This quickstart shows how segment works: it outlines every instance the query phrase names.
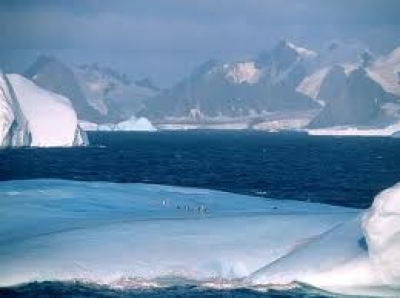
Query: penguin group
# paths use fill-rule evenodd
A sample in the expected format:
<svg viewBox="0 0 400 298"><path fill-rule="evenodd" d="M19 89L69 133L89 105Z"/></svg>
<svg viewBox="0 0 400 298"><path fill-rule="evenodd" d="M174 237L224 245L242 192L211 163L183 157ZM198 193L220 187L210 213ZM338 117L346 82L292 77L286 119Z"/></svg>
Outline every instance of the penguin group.
<svg viewBox="0 0 400 298"><path fill-rule="evenodd" d="M176 209L178 210L183 209L188 211L193 210L198 213L208 213L209 211L209 209L203 205L199 205L194 208L190 208L190 206L189 205L179 206L181 205L176 205ZM162 200L162 206L167 206L168 204L166 199Z"/></svg>

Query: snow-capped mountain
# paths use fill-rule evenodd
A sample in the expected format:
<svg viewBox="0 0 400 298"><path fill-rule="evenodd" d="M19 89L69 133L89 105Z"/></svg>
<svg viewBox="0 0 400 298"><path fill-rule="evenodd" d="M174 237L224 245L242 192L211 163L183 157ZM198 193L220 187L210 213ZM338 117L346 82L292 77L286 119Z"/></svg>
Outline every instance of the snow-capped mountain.
<svg viewBox="0 0 400 298"><path fill-rule="evenodd" d="M230 63L223 63L219 61L211 60L198 67L192 74L165 92L149 101L143 115L150 117L158 121L162 121L168 118L184 118L201 121L205 119L227 117L235 118L255 116L278 111L300 111L320 108L319 104L295 89L306 74L305 63L317 55L313 52L296 46L283 40L273 49L263 52L253 60Z"/></svg>
<svg viewBox="0 0 400 298"><path fill-rule="evenodd" d="M311 72L327 67L331 67L338 64L343 65L351 65L359 62L361 55L366 52L370 52L368 46L359 41L355 40L334 40L327 42L320 52L315 55L314 59L310 62L309 67Z"/></svg>
<svg viewBox="0 0 400 298"><path fill-rule="evenodd" d="M28 68L24 74L24 76L31 80L41 87L66 97L70 100L79 118L87 119L95 121L98 120L100 115L89 105L79 82L73 70L68 67L59 60L49 56L42 55Z"/></svg>
<svg viewBox="0 0 400 298"><path fill-rule="evenodd" d="M67 66L57 59L52 57L44 56L40 56L28 69L25 73L25 76L31 79L37 84L42 87L70 98L73 105L78 114L79 119L99 123L105 123L110 122L114 123L125 120L134 115L143 109L145 101L160 91L148 80L142 80L137 83L130 80L127 76L107 67L102 67L96 64L86 64L73 68Z"/></svg>
<svg viewBox="0 0 400 298"><path fill-rule="evenodd" d="M61 146L74 146L87 144L87 140L85 132L78 126L77 116L69 100L65 97L39 87L29 80L19 75L14 74L10 75L1 74L0 79L0 147L17 146L36 146L40 147Z"/></svg>
<svg viewBox="0 0 400 298"><path fill-rule="evenodd" d="M396 50L386 57L375 59L368 50L361 51L357 62L346 61L318 69L304 78L297 88L297 90L319 102L325 106L322 110L309 125L309 127L318 128L336 126L346 126L350 125L355 126L378 127L392 124L399 119L400 102L399 91L400 85L396 78L398 75L397 69L400 69L400 56L396 60Z"/></svg>
<svg viewBox="0 0 400 298"><path fill-rule="evenodd" d="M141 117L148 118L160 129L219 128L285 130L308 128L323 128L346 126L380 128L397 123L400 119L400 47L384 57L375 56L362 42L336 40L328 43L321 51L313 51L284 40L271 49L263 51L251 59L233 62L210 60L202 64L189 75L168 89L160 90L148 79L133 82L130 78L111 69L94 64L86 64L71 69L58 60L50 57L42 56L28 69L25 75L40 86L70 98L80 120L98 124L106 124L115 127L120 123Z"/></svg>
<svg viewBox="0 0 400 298"><path fill-rule="evenodd" d="M362 68L358 68L352 71L347 75L344 68L340 66L337 66L332 68L326 76L316 97L320 100L324 100L325 106L316 118L310 123L309 127L327 127L341 125L373 125L375 120L379 117L380 107L383 101L388 99L382 87L370 78L366 70Z"/></svg>
<svg viewBox="0 0 400 298"><path fill-rule="evenodd" d="M121 75L112 69L99 66L96 64L78 66L75 70L75 74L79 82L87 100L90 106L94 109L101 115L103 119L113 122L121 121L127 119L141 111L144 107L145 101L149 98L155 96L159 91L150 80L143 80L138 83L132 81L125 75Z"/></svg>

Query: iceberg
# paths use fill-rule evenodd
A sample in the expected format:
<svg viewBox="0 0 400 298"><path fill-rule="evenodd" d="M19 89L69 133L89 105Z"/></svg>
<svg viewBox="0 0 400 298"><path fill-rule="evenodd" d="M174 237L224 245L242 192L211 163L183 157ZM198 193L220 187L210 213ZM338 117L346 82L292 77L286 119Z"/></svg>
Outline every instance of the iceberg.
<svg viewBox="0 0 400 298"><path fill-rule="evenodd" d="M0 147L15 146L29 146L42 147L86 145L88 141L84 131L79 127L76 114L68 99L62 96L43 89L39 87L29 80L17 74L9 74L11 75L0 74Z"/></svg>
<svg viewBox="0 0 400 298"><path fill-rule="evenodd" d="M97 124L92 122L84 121L80 121L81 126L87 131L143 131L152 132L157 131L156 127L146 118L142 117L137 118L133 116L128 119L124 121L120 122L116 124L109 123L103 124Z"/></svg>
<svg viewBox="0 0 400 298"><path fill-rule="evenodd" d="M234 287L258 288L273 285L289 285L297 282L306 283L335 293L391 296L400 289L399 227L400 217L400 184L379 194L369 210L363 210L297 201L277 200L233 194L212 190L141 184L118 184L102 182L82 182L58 180L29 180L0 182L0 196L2 203L0 217L0 287L36 281L64 281L77 280L123 287L135 286L139 284L161 286L166 280L171 284L184 280L206 285L227 284Z"/></svg>
<svg viewBox="0 0 400 298"><path fill-rule="evenodd" d="M121 122L117 124L115 130L122 131L155 131L157 130L150 121L146 118L142 117L138 118L134 117L132 117L127 120Z"/></svg>

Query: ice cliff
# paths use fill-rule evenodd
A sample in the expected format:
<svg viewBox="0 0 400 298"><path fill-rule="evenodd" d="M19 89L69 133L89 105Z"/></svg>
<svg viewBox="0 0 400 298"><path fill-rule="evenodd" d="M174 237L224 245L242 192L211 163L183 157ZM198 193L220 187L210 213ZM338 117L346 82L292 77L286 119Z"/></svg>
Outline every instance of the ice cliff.
<svg viewBox="0 0 400 298"><path fill-rule="evenodd" d="M0 76L0 147L34 146L35 147L76 146L84 145L88 143L87 138L85 133L78 124L76 113L72 107L70 101L65 97L46 90L39 87L29 80L19 75L15 74L6 75L1 73Z"/></svg>

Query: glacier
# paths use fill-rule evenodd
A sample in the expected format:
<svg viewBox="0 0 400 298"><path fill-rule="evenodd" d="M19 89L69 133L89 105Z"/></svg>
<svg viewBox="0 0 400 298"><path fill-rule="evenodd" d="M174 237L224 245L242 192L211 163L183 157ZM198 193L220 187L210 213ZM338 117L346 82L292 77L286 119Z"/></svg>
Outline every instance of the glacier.
<svg viewBox="0 0 400 298"><path fill-rule="evenodd" d="M36 281L65 281L76 280L122 287L142 285L162 286L164 282L174 283L191 281L209 286L222 285L255 288L272 285L290 285L296 282L305 283L337 293L364 295L392 296L400 291L399 241L400 203L400 183L378 195L370 209L362 210L306 202L268 199L202 189L142 184L119 184L103 182L84 182L42 179L0 182L0 287Z"/></svg>
<svg viewBox="0 0 400 298"><path fill-rule="evenodd" d="M75 146L89 144L85 133L78 124L76 114L69 100L62 96L46 90L39 87L29 80L17 74L4 74L0 73L0 147L19 146L49 147L62 146Z"/></svg>

